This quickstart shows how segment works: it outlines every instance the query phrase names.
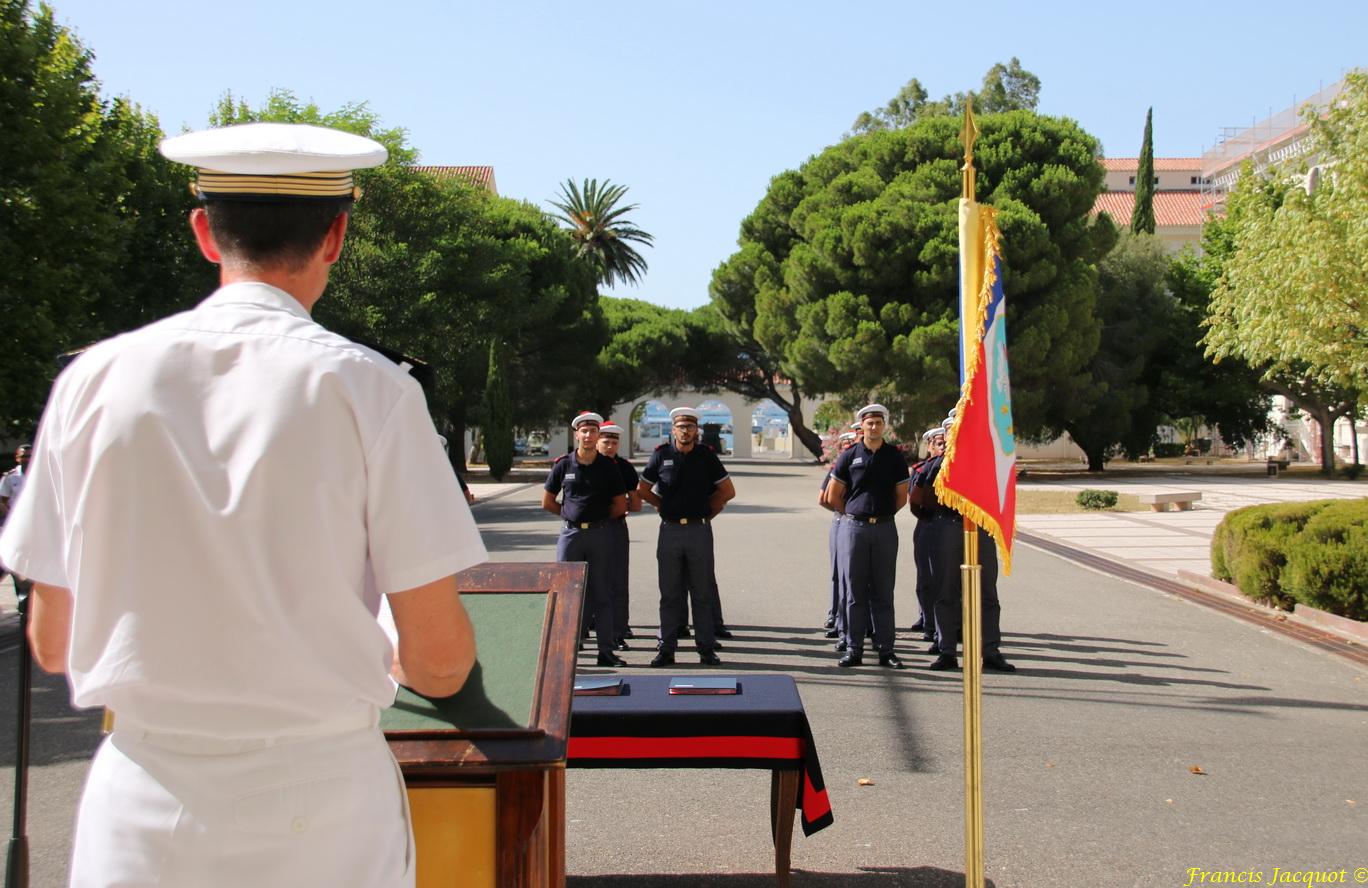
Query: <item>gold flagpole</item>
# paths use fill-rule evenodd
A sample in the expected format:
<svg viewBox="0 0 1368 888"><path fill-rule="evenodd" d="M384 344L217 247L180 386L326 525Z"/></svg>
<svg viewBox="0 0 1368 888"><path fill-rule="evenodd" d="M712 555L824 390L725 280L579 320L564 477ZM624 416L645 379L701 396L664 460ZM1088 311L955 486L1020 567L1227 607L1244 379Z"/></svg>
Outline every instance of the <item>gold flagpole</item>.
<svg viewBox="0 0 1368 888"><path fill-rule="evenodd" d="M966 516L963 520L964 556L962 567L962 639L963 647L965 838L965 888L984 888L984 836L982 795L981 704L981 573L978 526ZM975 274L961 274L961 337L962 363L967 361L967 353L962 350L969 348L969 326L976 315L967 314L966 309L978 295L985 258L980 255L978 263L962 260L964 270L974 269ZM966 105L962 136L965 146L965 158L962 173L963 199L972 205L975 200L975 170L973 162L973 145L978 133L970 100ZM979 227L976 223L969 235L982 253ZM965 237L961 232L961 251L964 258ZM966 214L961 212L961 227L966 222ZM977 223L977 212L970 216Z"/></svg>

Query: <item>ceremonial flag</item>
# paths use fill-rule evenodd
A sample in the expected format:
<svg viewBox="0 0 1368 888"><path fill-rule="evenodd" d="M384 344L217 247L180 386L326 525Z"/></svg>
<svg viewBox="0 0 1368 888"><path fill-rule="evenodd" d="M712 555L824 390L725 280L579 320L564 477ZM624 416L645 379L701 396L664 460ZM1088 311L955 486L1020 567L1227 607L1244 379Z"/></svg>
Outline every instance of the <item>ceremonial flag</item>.
<svg viewBox="0 0 1368 888"><path fill-rule="evenodd" d="M961 312L960 316L961 392L942 467L934 484L939 500L986 530L997 542L1005 574L1010 574L1010 558L1015 522L1016 478L1015 469L1016 449L1010 395L1000 237L993 208L962 197L959 206Z"/></svg>

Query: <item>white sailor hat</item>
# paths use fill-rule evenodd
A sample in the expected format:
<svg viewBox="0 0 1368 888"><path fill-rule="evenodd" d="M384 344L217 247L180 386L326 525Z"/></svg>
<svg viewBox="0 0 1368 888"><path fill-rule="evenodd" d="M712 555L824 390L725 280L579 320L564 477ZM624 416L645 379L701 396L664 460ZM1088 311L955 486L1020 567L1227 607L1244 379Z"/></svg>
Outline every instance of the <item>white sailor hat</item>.
<svg viewBox="0 0 1368 888"><path fill-rule="evenodd" d="M854 431L860 431L861 429L860 423L857 421L851 424L849 428Z"/></svg>
<svg viewBox="0 0 1368 888"><path fill-rule="evenodd" d="M928 441L937 436L943 436L945 432L945 428L941 425L938 425L926 430L923 434L922 439Z"/></svg>
<svg viewBox="0 0 1368 888"><path fill-rule="evenodd" d="M682 417L686 417L692 419L697 422L699 418L699 411L693 407L678 407L671 410L669 415L672 423L676 420Z"/></svg>
<svg viewBox="0 0 1368 888"><path fill-rule="evenodd" d="M251 123L182 134L162 141L159 150L168 159L196 167L198 171L192 190L200 199L245 201L356 198L357 192L351 173L355 170L377 166L385 161L388 152L380 143L365 137L333 129L303 124Z"/></svg>
<svg viewBox="0 0 1368 888"><path fill-rule="evenodd" d="M852 432L847 431L842 433L838 437L838 442L843 441L854 440L857 436Z"/></svg>
<svg viewBox="0 0 1368 888"><path fill-rule="evenodd" d="M577 429L582 425L592 422L595 426L600 427L603 425L603 419L601 415L590 411L586 411L579 414L571 421L571 429Z"/></svg>
<svg viewBox="0 0 1368 888"><path fill-rule="evenodd" d="M622 427L613 423L600 425L600 434L605 435L620 436L623 431Z"/></svg>
<svg viewBox="0 0 1368 888"><path fill-rule="evenodd" d="M879 414L887 421L889 415L889 411L883 404L873 403L862 408L857 412L856 417L857 421L862 420L866 415Z"/></svg>

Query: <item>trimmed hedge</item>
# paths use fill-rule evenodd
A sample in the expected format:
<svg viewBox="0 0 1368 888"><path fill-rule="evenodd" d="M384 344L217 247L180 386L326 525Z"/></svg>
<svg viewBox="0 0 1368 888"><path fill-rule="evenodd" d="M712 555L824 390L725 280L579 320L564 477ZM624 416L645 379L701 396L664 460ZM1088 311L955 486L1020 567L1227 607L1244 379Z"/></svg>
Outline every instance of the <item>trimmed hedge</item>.
<svg viewBox="0 0 1368 888"><path fill-rule="evenodd" d="M1252 506L1230 512L1216 529L1211 546L1212 576L1234 583L1246 597L1289 610L1295 602L1360 621L1368 621L1368 498Z"/></svg>
<svg viewBox="0 0 1368 888"><path fill-rule="evenodd" d="M1092 510L1102 510L1114 507L1118 501L1118 493L1112 490L1084 489L1077 494L1076 503L1081 507Z"/></svg>

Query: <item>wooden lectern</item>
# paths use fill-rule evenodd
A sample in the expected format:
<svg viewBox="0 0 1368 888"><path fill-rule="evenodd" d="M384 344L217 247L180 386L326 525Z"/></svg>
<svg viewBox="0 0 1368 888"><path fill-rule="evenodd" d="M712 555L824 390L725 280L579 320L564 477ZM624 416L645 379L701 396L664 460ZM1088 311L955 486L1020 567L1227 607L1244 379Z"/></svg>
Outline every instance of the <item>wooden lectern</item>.
<svg viewBox="0 0 1368 888"><path fill-rule="evenodd" d="M475 627L478 659L464 690L450 698L432 701L402 688L394 706L383 714L381 725L406 781L416 843L418 888L539 888L564 886L564 773L586 569L583 563L487 563L459 573L456 581Z"/></svg>

